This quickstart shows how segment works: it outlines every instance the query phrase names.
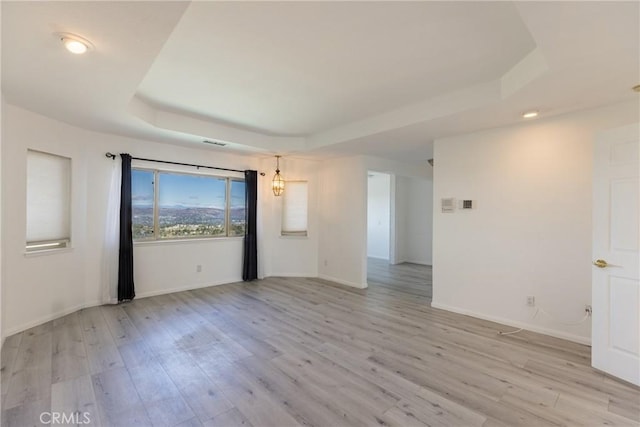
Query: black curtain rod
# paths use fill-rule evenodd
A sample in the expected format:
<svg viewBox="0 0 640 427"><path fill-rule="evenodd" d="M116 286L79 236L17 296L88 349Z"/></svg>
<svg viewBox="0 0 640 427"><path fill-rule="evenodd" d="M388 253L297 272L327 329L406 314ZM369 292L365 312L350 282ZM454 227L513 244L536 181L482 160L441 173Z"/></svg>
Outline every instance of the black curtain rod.
<svg viewBox="0 0 640 427"><path fill-rule="evenodd" d="M202 168L235 172L243 173L246 171L242 170L214 167L210 166L193 164L177 162L169 161L158 160L145 158L135 157L131 157L132 159L144 161L155 162L160 163L177 165L194 167L198 168ZM116 155L109 152L105 154L107 158L115 159Z"/></svg>

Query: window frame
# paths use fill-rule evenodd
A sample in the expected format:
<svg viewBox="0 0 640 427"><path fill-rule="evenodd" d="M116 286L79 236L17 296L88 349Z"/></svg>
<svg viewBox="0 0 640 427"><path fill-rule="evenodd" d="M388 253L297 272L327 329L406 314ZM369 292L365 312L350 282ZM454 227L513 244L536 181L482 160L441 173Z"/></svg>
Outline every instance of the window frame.
<svg viewBox="0 0 640 427"><path fill-rule="evenodd" d="M227 190L226 217L226 237L233 238L244 237L244 234L240 235L230 235L229 232L231 228L231 183L234 181L239 182L243 182L245 185L245 194L246 192L246 181L244 178L234 177L227 177ZM246 196L245 198L245 235L246 233Z"/></svg>
<svg viewBox="0 0 640 427"><path fill-rule="evenodd" d="M157 170L152 168L138 167L132 167L131 171L138 170L152 173L153 185L154 189L153 198L153 237L137 238L133 237L133 202L132 205L132 239L134 243L139 242L152 242L158 240L156 237L159 230L157 198L156 196L158 189L158 182L156 174Z"/></svg>
<svg viewBox="0 0 640 427"><path fill-rule="evenodd" d="M65 238L63 239L58 239L38 241L26 242L25 247L25 253L28 254L53 251L58 251L71 248L71 238Z"/></svg>
<svg viewBox="0 0 640 427"><path fill-rule="evenodd" d="M301 238L305 238L309 236L309 180L289 180L285 182L285 190L283 195L283 199L281 216L280 237L289 238L296 237ZM306 226L304 231L284 231L284 218L286 203L284 198L287 197L286 188L289 183L306 183L306 196L307 200L306 213Z"/></svg>
<svg viewBox="0 0 640 427"><path fill-rule="evenodd" d="M68 161L68 181L66 185L68 193L68 237L63 237L55 239L51 239L28 241L27 239L29 222L27 218L29 195L28 197L28 182L25 188L25 217L26 221L25 234L25 255L56 253L72 249L73 219L73 167L74 165L72 157L38 149L27 148L26 159L26 165L27 183L28 181L29 165L29 152L47 155L48 156L60 158Z"/></svg>
<svg viewBox="0 0 640 427"><path fill-rule="evenodd" d="M238 181L245 182L244 178L204 173L198 173L146 167L142 166L133 166L132 171L138 170L153 173L154 198L153 205L153 236L144 238L133 238L133 243L169 242L214 239L243 238L245 235L229 235L230 213L230 203L231 181ZM187 175L201 177L207 177L217 179L221 179L225 181L225 218L224 222L225 230L224 234L216 235L192 236L160 237L159 210L159 196L160 182L159 175L163 173L179 175Z"/></svg>

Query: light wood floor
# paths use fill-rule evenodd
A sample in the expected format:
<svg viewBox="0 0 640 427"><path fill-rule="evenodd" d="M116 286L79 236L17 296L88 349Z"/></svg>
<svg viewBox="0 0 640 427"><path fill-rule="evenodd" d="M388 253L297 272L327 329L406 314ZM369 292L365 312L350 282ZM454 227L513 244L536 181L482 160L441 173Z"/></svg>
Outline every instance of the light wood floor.
<svg viewBox="0 0 640 427"><path fill-rule="evenodd" d="M372 284L368 290L347 289L318 279L273 278L248 284L234 284L141 299L123 305L89 308L8 338L2 352L2 426L38 426L41 411L88 412L93 425L112 426L162 425L204 426L450 426L639 425L640 389L620 383L589 367L589 347L531 333L498 337L499 325L430 308L428 286L390 284L372 272Z"/></svg>
<svg viewBox="0 0 640 427"><path fill-rule="evenodd" d="M367 273L367 279L369 286L384 287L408 294L414 294L420 297L432 298L432 267L424 265L411 263L405 263L392 265L386 260L374 258L368 258Z"/></svg>

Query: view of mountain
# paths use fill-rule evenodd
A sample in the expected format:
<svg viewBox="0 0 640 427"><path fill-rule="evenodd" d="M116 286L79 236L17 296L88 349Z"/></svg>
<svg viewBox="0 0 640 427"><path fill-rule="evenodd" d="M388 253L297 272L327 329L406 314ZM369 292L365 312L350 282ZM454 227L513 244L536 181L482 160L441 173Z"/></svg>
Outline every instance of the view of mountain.
<svg viewBox="0 0 640 427"><path fill-rule="evenodd" d="M160 238L207 236L225 235L225 210L217 208L194 207L175 205L160 207L158 212L159 230ZM133 240L153 237L154 211L152 206L139 206L133 206ZM243 235L245 222L245 207L230 208L230 226L229 235Z"/></svg>

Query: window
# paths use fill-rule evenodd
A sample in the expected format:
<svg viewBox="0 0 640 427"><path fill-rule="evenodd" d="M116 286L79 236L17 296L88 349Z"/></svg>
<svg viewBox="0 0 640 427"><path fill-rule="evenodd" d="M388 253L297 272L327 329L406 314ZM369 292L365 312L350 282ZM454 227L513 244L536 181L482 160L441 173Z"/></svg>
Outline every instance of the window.
<svg viewBox="0 0 640 427"><path fill-rule="evenodd" d="M230 188L230 206L229 214L230 220L229 227L229 235L234 236L244 236L245 232L246 214L246 185L244 180L230 180L231 187Z"/></svg>
<svg viewBox="0 0 640 427"><path fill-rule="evenodd" d="M307 236L307 223L308 187L306 181L287 181L283 195L283 207L282 228L281 235L286 236Z"/></svg>
<svg viewBox="0 0 640 427"><path fill-rule="evenodd" d="M159 238L194 237L225 235L226 227L226 179L207 176L170 173L158 173L159 182L158 191L158 210Z"/></svg>
<svg viewBox="0 0 640 427"><path fill-rule="evenodd" d="M245 184L243 180L233 178L139 169L132 169L132 208L133 240L146 240L235 236L244 236L245 224Z"/></svg>
<svg viewBox="0 0 640 427"><path fill-rule="evenodd" d="M27 215L26 248L27 252L65 248L70 244L70 213L71 159L38 151L28 150L27 155Z"/></svg>
<svg viewBox="0 0 640 427"><path fill-rule="evenodd" d="M132 169L132 234L134 240L141 239L155 238L154 224L155 212L154 187L154 172L145 170Z"/></svg>

